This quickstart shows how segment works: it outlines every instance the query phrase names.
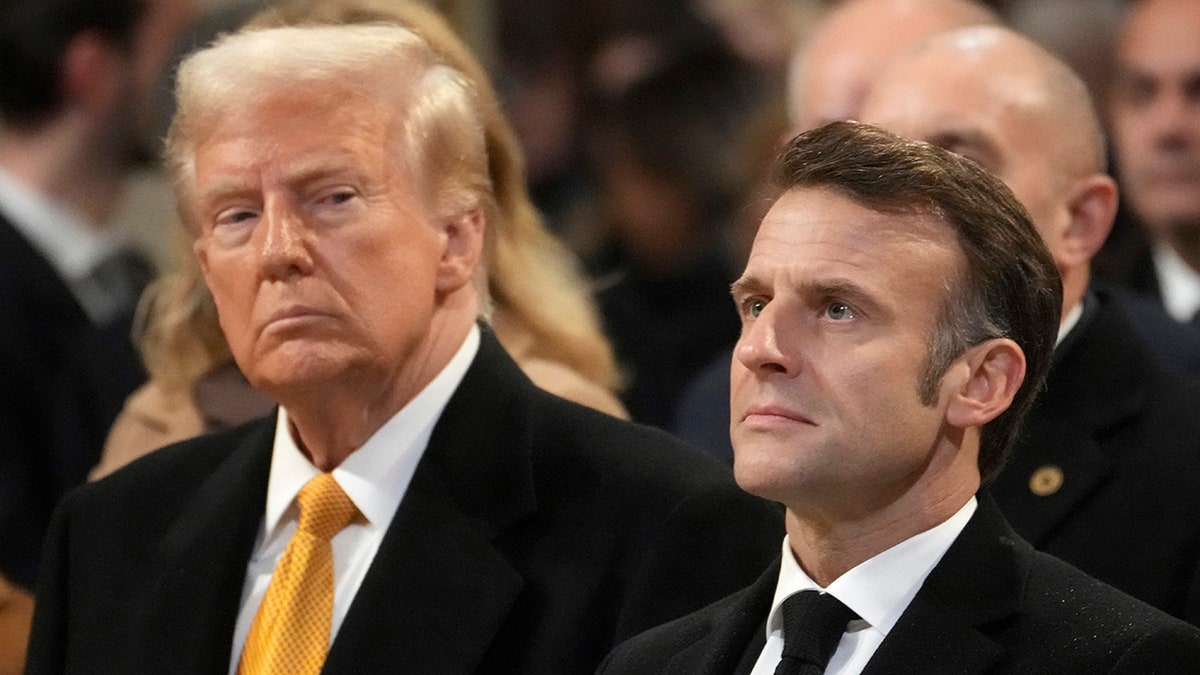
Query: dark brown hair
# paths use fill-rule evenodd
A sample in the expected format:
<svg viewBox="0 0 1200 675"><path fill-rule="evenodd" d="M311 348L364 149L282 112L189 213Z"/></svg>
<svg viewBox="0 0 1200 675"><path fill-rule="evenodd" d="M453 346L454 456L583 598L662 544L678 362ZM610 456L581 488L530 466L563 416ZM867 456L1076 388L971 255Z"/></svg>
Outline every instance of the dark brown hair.
<svg viewBox="0 0 1200 675"><path fill-rule="evenodd" d="M780 193L797 187L826 187L867 208L883 213L930 214L953 228L967 264L948 282L947 293L933 328L926 362L918 390L923 402L932 405L940 379L954 359L970 347L993 338L1010 338L1023 350L1026 361L1026 376L1008 409L981 429L979 468L985 482L1000 470L1050 366L1061 310L1062 286L1054 261L1024 208L1001 181L970 161L926 143L905 140L873 126L854 122L833 122L795 137L780 155L773 173L773 188Z"/></svg>

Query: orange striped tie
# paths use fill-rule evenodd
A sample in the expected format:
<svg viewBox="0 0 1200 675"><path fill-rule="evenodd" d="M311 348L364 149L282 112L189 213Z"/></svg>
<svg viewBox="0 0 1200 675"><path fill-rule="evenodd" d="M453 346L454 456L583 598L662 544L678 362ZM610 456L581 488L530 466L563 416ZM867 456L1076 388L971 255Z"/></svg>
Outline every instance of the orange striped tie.
<svg viewBox="0 0 1200 675"><path fill-rule="evenodd" d="M312 478L300 491L297 497L300 512L298 529L283 552L249 632L238 667L238 675L315 675L320 672L329 648L334 590L333 557L330 540L357 515L357 508L329 473Z"/></svg>

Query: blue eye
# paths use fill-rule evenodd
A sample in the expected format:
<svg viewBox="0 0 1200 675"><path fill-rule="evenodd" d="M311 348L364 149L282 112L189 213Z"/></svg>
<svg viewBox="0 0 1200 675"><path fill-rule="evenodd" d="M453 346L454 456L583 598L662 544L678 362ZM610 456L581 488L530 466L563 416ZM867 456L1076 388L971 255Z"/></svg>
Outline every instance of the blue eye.
<svg viewBox="0 0 1200 675"><path fill-rule="evenodd" d="M761 300L753 300L748 305L748 312L751 317L758 317L766 306L766 302Z"/></svg>
<svg viewBox="0 0 1200 675"><path fill-rule="evenodd" d="M829 303L826 307L825 312L826 316L831 319L837 321L842 321L854 318L856 314L850 306L843 302L835 301Z"/></svg>

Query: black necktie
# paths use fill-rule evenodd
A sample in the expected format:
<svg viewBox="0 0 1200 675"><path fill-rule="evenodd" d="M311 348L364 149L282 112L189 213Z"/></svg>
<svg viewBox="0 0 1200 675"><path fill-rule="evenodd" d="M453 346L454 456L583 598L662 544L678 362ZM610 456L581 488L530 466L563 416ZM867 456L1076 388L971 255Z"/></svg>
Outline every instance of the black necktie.
<svg viewBox="0 0 1200 675"><path fill-rule="evenodd" d="M792 594L783 603L784 644L782 656L774 675L817 675L823 672L849 622L857 618L856 614L831 595L812 590Z"/></svg>

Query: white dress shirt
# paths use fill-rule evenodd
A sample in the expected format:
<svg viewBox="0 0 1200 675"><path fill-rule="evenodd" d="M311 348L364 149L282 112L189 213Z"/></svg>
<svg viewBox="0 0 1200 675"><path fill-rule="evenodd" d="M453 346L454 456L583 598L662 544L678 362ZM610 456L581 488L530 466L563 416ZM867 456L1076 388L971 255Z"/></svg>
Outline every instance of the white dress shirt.
<svg viewBox="0 0 1200 675"><path fill-rule="evenodd" d="M1167 246L1155 246L1153 253L1153 260L1160 286L1160 291L1166 312L1177 321L1186 324L1190 323L1200 309L1200 274L1185 263L1174 250Z"/></svg>
<svg viewBox="0 0 1200 675"><path fill-rule="evenodd" d="M480 336L478 327L473 326L465 341L443 370L414 398L332 472L336 481L358 508L361 515L333 538L335 592L331 632L331 644L366 574L428 444L433 428L478 351ZM247 568L230 660L230 673L235 673L248 632L269 584L276 565L299 523L295 498L302 486L320 473L301 452L293 439L286 410L279 408L263 523Z"/></svg>
<svg viewBox="0 0 1200 675"><path fill-rule="evenodd" d="M915 596L928 575L959 535L977 508L977 501L973 496L963 507L943 523L910 538L852 568L825 588L818 586L798 564L791 550L789 538L784 537L781 569L771 610L766 623L767 639L751 675L772 675L782 655L783 643L782 603L797 591L814 590L830 593L860 617L849 624L825 670L827 675L856 675L861 672Z"/></svg>
<svg viewBox="0 0 1200 675"><path fill-rule="evenodd" d="M1059 346L1067 336L1075 327L1081 319L1083 314L1083 303L1079 302L1066 314L1061 322L1057 335L1055 346Z"/></svg>
<svg viewBox="0 0 1200 675"><path fill-rule="evenodd" d="M20 182L10 174L0 169L0 209L18 232L48 261L71 291L93 323L99 325L111 320L122 308L123 298L108 297L103 289L90 280L90 274L102 262L130 243L126 232L116 228L92 226L83 216L64 205L55 203Z"/></svg>

